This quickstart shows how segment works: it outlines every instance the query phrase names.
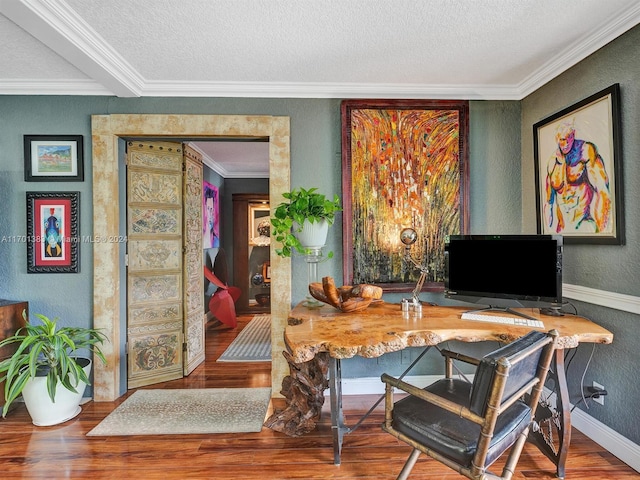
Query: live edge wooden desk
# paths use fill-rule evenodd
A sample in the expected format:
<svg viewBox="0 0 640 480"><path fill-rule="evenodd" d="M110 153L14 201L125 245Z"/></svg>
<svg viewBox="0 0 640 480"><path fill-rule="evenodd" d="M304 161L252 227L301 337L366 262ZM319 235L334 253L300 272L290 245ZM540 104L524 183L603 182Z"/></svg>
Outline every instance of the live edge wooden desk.
<svg viewBox="0 0 640 480"><path fill-rule="evenodd" d="M324 390L329 387L335 465L339 465L343 436L352 430L345 426L342 409L341 374L341 359L359 356L372 358L409 347L428 347L450 340L469 342L489 341L510 342L531 331L531 327L462 320L460 314L470 308L456 307L424 306L421 317L401 311L400 305L381 302L357 313L343 313L328 305L318 309L310 309L300 304L291 311L284 336L288 350L283 353L290 365L291 374L284 379L282 393L287 401L287 408L272 415L264 425L296 437L315 429L324 401ZM555 328L559 334L552 375L555 379L556 397L555 416L559 416L560 425L555 435L542 435L540 429L532 434L531 439L556 464L558 477L563 478L571 430L569 403L564 363L564 350L577 347L582 342L610 344L613 339L613 333L584 318L567 314L561 317L542 315L536 309L521 309L522 312L539 319L544 323L544 332ZM538 424L548 429L558 424L553 420L554 412L542 405L537 410L548 418L537 418Z"/></svg>

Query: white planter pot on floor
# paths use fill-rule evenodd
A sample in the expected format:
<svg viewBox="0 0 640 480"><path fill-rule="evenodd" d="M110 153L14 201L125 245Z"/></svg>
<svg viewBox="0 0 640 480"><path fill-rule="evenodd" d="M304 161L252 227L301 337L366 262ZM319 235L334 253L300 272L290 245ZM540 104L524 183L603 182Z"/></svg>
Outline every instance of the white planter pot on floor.
<svg viewBox="0 0 640 480"><path fill-rule="evenodd" d="M41 426L49 426L59 424L71 419L78 415L81 411L80 403L82 399L87 384L83 382L75 386L77 394L67 389L60 383L57 384L55 398L55 402L52 402L48 394L47 387L47 376L31 378L26 384L23 390L22 394L26 407L34 425ZM88 378L91 370L91 360L87 359L77 359L78 362L85 361L89 363L82 368Z"/></svg>

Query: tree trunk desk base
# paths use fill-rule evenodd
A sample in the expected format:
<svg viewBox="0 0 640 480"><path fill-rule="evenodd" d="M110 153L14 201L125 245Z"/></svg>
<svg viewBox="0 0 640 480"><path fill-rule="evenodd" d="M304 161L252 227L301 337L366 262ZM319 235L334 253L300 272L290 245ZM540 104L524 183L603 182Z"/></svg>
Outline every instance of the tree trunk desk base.
<svg viewBox="0 0 640 480"><path fill-rule="evenodd" d="M298 363L293 362L289 352L283 352L290 369L290 374L283 379L281 394L286 398L287 408L281 411L276 411L265 421L264 425L274 430L294 437L299 436L314 430L317 423L320 419L322 407L324 403L324 392L329 385L327 371L328 373L329 357L327 353L320 353L308 362Z"/></svg>
<svg viewBox="0 0 640 480"><path fill-rule="evenodd" d="M469 308L455 307L424 306L421 316L403 314L400 305L381 302L356 313L343 313L328 305L318 309L309 309L300 304L291 311L285 331L285 342L289 351L283 352L290 366L290 375L284 379L282 391L288 406L284 411L276 412L265 422L265 426L292 436L298 436L313 430L319 420L324 398L324 390L329 386L334 456L334 464L339 465L343 438L350 430L344 423L342 404L341 359L359 356L373 358L409 347L426 347L450 340L467 342L494 341L508 343L526 334L531 327L461 320L461 314ZM570 410L564 366L564 349L577 347L581 342L611 344L614 334L586 319L568 314L561 317L542 315L535 309L522 309L523 312L544 322L544 332L555 328L559 334L554 360L554 373L552 377L556 387L556 414L552 408L540 408L549 418L536 417L540 426L555 423L557 440L550 441L548 436L541 435L540 428L529 437L556 464L558 477L563 478L570 439Z"/></svg>

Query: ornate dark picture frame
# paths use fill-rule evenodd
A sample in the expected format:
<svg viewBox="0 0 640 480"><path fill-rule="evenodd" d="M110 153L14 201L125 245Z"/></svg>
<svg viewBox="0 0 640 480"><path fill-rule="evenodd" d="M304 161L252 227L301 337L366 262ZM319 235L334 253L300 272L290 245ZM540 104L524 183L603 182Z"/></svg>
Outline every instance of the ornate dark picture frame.
<svg viewBox="0 0 640 480"><path fill-rule="evenodd" d="M405 228L413 228L417 233L418 240L411 248L411 254L429 269L422 290L442 291L444 279L444 242L447 235L468 233L469 219L469 197L468 134L469 112L468 101L446 100L344 100L341 105L342 135L343 249L344 284L370 283L380 286L387 292L404 292L413 290L421 272L404 258L405 251L399 233Z"/></svg>
<svg viewBox="0 0 640 480"><path fill-rule="evenodd" d="M84 181L83 154L83 135L24 135L24 169L25 181L32 182Z"/></svg>
<svg viewBox="0 0 640 480"><path fill-rule="evenodd" d="M27 273L76 273L80 272L79 261L79 200L80 192L26 192L27 206Z"/></svg>
<svg viewBox="0 0 640 480"><path fill-rule="evenodd" d="M615 84L544 119L533 126L537 217L538 234L561 234L565 243L624 244L621 123L620 92L619 84Z"/></svg>

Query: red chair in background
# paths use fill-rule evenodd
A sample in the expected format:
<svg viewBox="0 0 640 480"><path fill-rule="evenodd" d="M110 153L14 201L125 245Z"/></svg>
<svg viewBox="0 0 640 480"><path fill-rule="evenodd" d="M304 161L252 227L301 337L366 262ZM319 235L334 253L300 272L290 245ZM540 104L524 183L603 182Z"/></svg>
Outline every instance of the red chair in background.
<svg viewBox="0 0 640 480"><path fill-rule="evenodd" d="M218 288L211 297L208 304L209 310L214 317L222 323L232 328L237 327L237 319L235 305L241 294L241 289L237 287L228 285L228 280L226 259L224 250L219 248L214 260L212 270L205 264L204 269L205 280L206 279ZM208 287L205 283L205 292Z"/></svg>

